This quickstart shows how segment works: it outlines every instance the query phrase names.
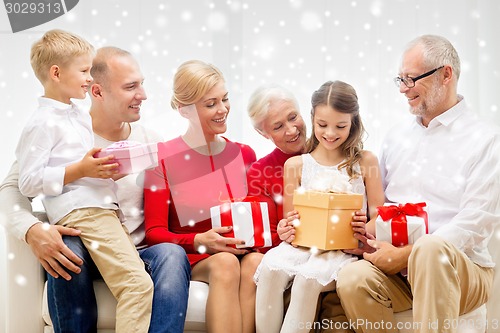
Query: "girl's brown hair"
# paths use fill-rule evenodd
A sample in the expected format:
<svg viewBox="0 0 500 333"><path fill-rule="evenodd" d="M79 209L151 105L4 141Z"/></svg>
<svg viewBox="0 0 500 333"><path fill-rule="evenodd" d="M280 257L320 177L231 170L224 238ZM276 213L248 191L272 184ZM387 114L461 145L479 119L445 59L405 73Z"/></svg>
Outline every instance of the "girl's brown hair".
<svg viewBox="0 0 500 333"><path fill-rule="evenodd" d="M351 126L349 135L347 139L340 148L345 155L346 159L345 162L341 163L338 168L340 169L346 167L349 177L356 177L360 174L354 171L353 167L361 158L361 154L363 147L363 138L366 133L360 117L358 99L355 89L350 85L341 81L328 81L313 93L311 100L312 107L311 112L311 119L313 123L311 136L306 143L306 152L310 153L318 146L319 142L316 137L314 130L314 122L315 110L318 105L326 105L339 112L351 115Z"/></svg>

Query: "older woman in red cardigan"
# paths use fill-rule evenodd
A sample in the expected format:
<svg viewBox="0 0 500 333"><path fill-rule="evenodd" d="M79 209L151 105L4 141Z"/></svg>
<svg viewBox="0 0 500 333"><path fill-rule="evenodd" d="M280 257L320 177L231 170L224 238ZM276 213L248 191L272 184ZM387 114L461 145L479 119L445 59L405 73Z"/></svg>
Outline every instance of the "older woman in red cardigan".
<svg viewBox="0 0 500 333"><path fill-rule="evenodd" d="M287 159L303 152L306 140L306 126L299 110L298 104L293 94L283 87L273 84L260 86L251 96L248 107L248 113L255 129L263 136L273 142L276 147L271 153L252 164L247 173L248 191L249 195L258 197L260 201L268 202L271 232L273 239L273 246L277 246L281 241L276 231L278 222L283 218L282 198L283 194L283 176L284 164ZM288 241L293 240L293 234L289 234Z"/></svg>

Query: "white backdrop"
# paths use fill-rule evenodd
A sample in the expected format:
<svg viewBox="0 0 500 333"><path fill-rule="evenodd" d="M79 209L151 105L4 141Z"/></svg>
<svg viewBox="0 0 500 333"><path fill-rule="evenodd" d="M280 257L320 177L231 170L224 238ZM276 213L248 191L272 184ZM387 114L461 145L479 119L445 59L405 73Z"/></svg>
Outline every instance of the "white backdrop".
<svg viewBox="0 0 500 333"><path fill-rule="evenodd" d="M184 61L197 58L215 64L225 75L232 105L227 137L251 145L260 158L272 149L272 145L254 132L245 113L248 97L259 84L276 81L296 93L304 117L309 125L310 95L325 81L339 79L352 84L358 92L363 118L369 134L365 147L377 153L382 139L387 130L408 114L406 102L391 81L397 73L401 51L406 43L418 35L430 33L443 35L453 42L461 57L463 70L458 91L465 96L469 104L483 117L500 125L500 44L497 39L500 28L500 0L252 0L242 1L168 0L80 0L79 4L67 14L43 25L15 34L11 32L4 6L0 8L0 152L0 179L5 176L10 166L21 129L35 106L37 96L42 95L42 87L33 75L29 62L30 45L46 31L55 28L65 29L81 35L96 46L114 45L131 51L139 61L146 79L145 84L149 99L143 104L141 121L169 139L182 133L185 123L170 106L173 71Z"/></svg>

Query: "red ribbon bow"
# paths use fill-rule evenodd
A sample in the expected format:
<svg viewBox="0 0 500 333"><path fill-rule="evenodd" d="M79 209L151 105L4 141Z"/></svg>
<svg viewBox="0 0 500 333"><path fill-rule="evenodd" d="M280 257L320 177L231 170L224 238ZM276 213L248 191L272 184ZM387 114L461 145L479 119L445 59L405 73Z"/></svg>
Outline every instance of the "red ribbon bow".
<svg viewBox="0 0 500 333"><path fill-rule="evenodd" d="M392 239L392 244L396 246L408 245L408 229L406 216L415 216L423 218L424 220L426 230L426 234L428 234L428 217L427 213L423 208L427 206L425 202L423 202L414 204L410 203L395 205L377 207L378 212L383 221L391 221Z"/></svg>

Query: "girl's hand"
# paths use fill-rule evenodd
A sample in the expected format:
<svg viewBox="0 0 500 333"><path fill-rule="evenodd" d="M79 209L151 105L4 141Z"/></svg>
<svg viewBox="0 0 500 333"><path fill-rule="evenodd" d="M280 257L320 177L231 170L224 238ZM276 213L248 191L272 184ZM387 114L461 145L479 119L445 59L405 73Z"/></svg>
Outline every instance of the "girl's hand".
<svg viewBox="0 0 500 333"><path fill-rule="evenodd" d="M287 213L287 217L279 221L277 228L277 232L281 240L290 243L295 239L295 234L294 221L299 219L300 217L297 210L296 212L295 210Z"/></svg>
<svg viewBox="0 0 500 333"><path fill-rule="evenodd" d="M365 212L363 211L356 211L354 216L353 217L353 221L351 221L351 225L354 232L363 235L367 234L366 233L366 229L367 217Z"/></svg>
<svg viewBox="0 0 500 333"><path fill-rule="evenodd" d="M212 254L220 252L228 252L232 253L236 255L244 254L248 253L248 250L242 249L238 249L228 246L234 244L242 244L246 243L242 240L234 238L230 238L224 237L220 235L228 232L232 230L232 227L218 227L209 230L203 233L197 234L194 239L194 246L197 251L201 253L207 253Z"/></svg>

